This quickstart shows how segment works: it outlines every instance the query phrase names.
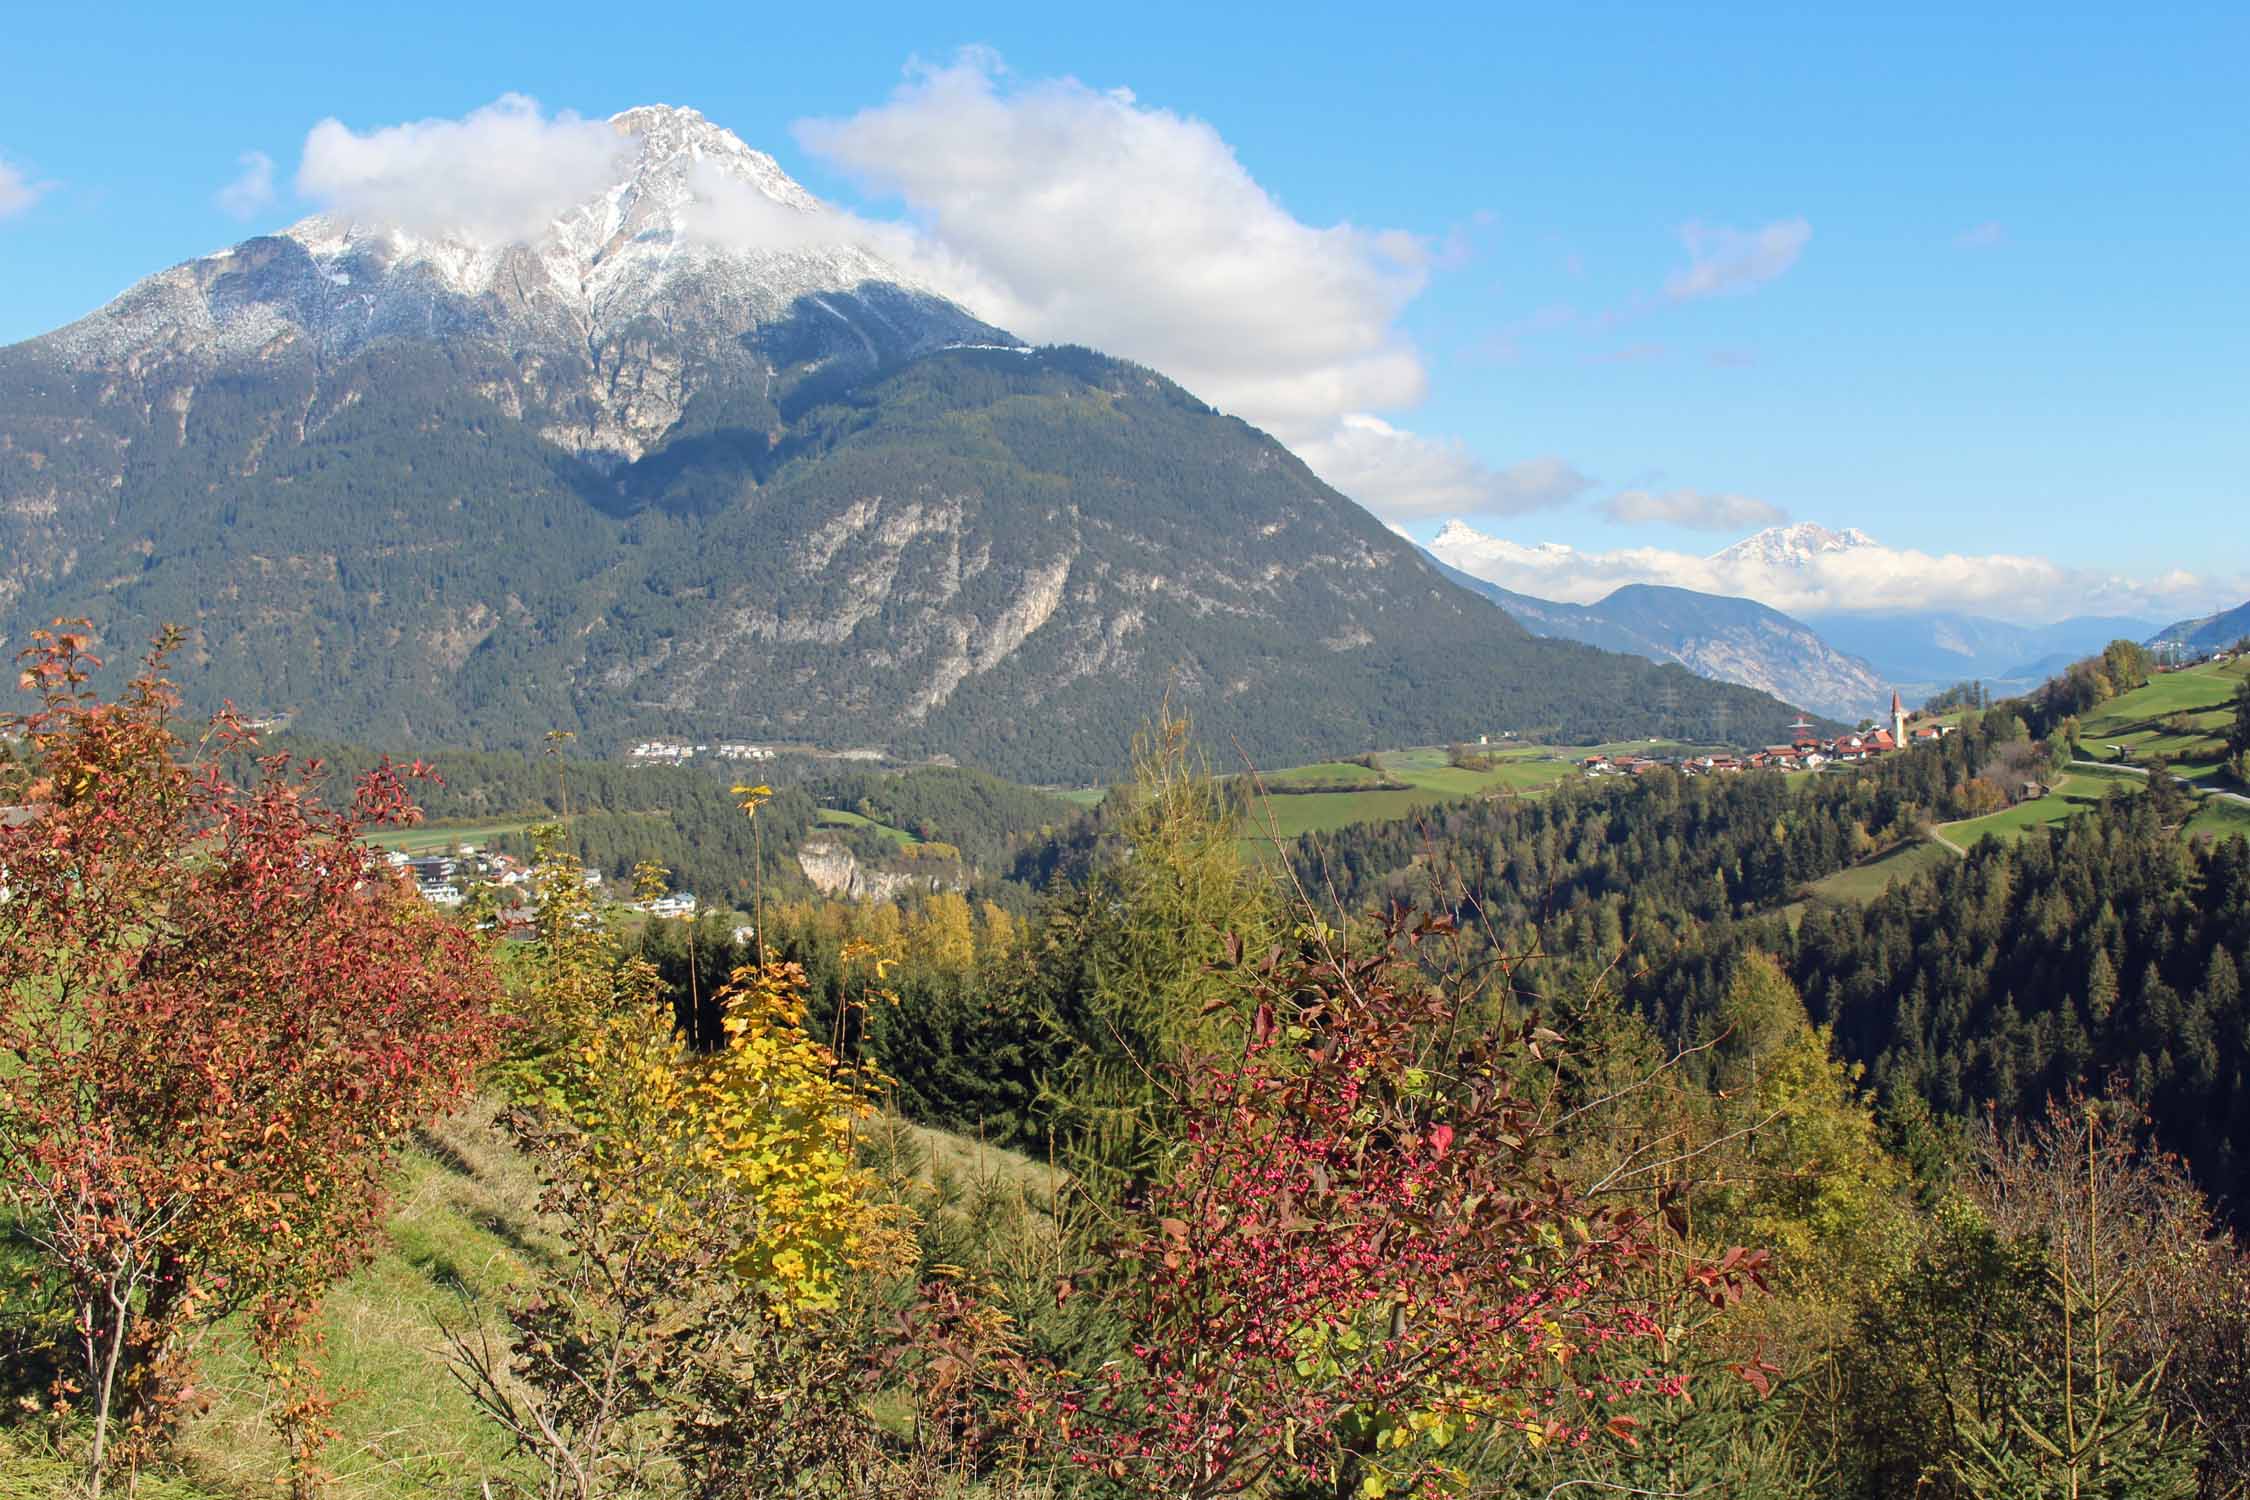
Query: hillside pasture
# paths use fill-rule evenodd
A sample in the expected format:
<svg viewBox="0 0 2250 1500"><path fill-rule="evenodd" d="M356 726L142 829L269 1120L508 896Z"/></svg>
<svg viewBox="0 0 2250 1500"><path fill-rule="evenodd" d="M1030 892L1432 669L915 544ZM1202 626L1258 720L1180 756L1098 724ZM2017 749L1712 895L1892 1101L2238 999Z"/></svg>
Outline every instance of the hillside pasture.
<svg viewBox="0 0 2250 1500"><path fill-rule="evenodd" d="M1561 751L1532 747L1480 752L1490 757L1489 769L1472 770L1452 765L1445 747L1417 747L1375 754L1376 770L1356 763L1330 762L1259 775L1258 782L1274 793L1262 797L1253 789L1244 827L1244 847L1253 853L1307 833L1327 832L1356 824L1402 820L1428 808L1483 795L1535 793L1579 772L1576 764ZM1287 785L1346 780L1347 775L1361 785L1313 792L1286 792Z"/></svg>
<svg viewBox="0 0 2250 1500"><path fill-rule="evenodd" d="M1255 786L1279 795L1307 795L1334 792L1356 792L1374 790L1405 790L1409 785L1388 773L1357 762L1329 761L1290 768L1268 775L1262 774L1252 777Z"/></svg>
<svg viewBox="0 0 2250 1500"><path fill-rule="evenodd" d="M542 819L525 817L510 820L467 822L434 822L405 827L378 829L363 835L366 842L380 848L412 855L444 853L457 845L487 846L500 836L519 834Z"/></svg>
<svg viewBox="0 0 2250 1500"><path fill-rule="evenodd" d="M890 839L904 849L918 846L921 841L905 830L883 824L858 813L842 809L820 808L815 813L816 824L825 827L841 827L867 829Z"/></svg>
<svg viewBox="0 0 2250 1500"><path fill-rule="evenodd" d="M2232 719L2232 697L2250 673L2250 661L2239 660L2220 665L2207 665L2154 677L2148 685L2110 700L2082 719L2078 741L2081 753L2092 759L2110 759L2112 745L2127 748L2137 764L2160 754L2174 763L2175 773L2193 782L2221 780L2225 755L2224 734ZM2173 725L2184 716L2185 732Z"/></svg>
<svg viewBox="0 0 2250 1500"><path fill-rule="evenodd" d="M2037 829L2046 829L2099 806L2117 779L2101 775L2074 772L2057 777L2049 794L1982 817L1940 825L1939 832L1963 849L1971 848L1988 834L2009 840Z"/></svg>
<svg viewBox="0 0 2250 1500"><path fill-rule="evenodd" d="M2206 836L2218 839L2250 836L2250 805L2217 796L2208 796L2202 799L2197 809L2185 825L2185 832L2192 836Z"/></svg>
<svg viewBox="0 0 2250 1500"><path fill-rule="evenodd" d="M1877 857L1809 884L1805 894L1819 899L1863 905L1878 899L1893 885L1910 880L1955 856L1935 842L1920 841L1904 844Z"/></svg>

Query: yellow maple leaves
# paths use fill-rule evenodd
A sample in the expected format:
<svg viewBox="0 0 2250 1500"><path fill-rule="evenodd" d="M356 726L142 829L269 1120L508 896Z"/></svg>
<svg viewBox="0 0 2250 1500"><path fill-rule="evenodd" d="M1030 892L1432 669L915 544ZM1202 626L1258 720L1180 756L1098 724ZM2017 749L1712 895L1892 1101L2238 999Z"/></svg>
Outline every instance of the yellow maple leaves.
<svg viewBox="0 0 2250 1500"><path fill-rule="evenodd" d="M563 1091L572 1120L584 1134L584 1169L616 1210L685 1239L724 1230L722 1257L732 1271L757 1287L771 1314L781 1321L834 1305L850 1272L892 1263L910 1251L911 1235L875 1198L873 1178L854 1162L852 1131L872 1106L876 1079L867 1070L844 1064L804 1030L804 976L796 965L775 963L738 969L716 998L724 1009L724 1045L704 1054L684 1046L661 1009L613 1014L595 1020L573 1057Z"/></svg>

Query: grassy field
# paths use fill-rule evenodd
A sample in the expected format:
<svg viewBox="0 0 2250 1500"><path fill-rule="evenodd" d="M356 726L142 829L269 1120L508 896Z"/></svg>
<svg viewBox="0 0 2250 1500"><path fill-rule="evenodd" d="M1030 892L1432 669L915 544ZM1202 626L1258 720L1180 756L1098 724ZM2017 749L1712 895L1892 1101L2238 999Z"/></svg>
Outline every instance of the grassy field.
<svg viewBox="0 0 2250 1500"><path fill-rule="evenodd" d="M1260 776L1258 780L1265 786L1279 790L1302 787L1380 789L1397 780L1395 775L1354 762L1335 762L1331 761L1299 766Z"/></svg>
<svg viewBox="0 0 2250 1500"><path fill-rule="evenodd" d="M2184 827L2189 835L2204 835L2221 839L2238 836L2250 837L2250 805L2207 796Z"/></svg>
<svg viewBox="0 0 2250 1500"><path fill-rule="evenodd" d="M876 822L860 814L841 809L821 808L816 811L816 822L822 826L840 826L870 829L891 839L902 848L916 847L921 841L906 831Z"/></svg>
<svg viewBox="0 0 2250 1500"><path fill-rule="evenodd" d="M2113 745L2129 748L2137 762L2159 754L2173 761L2176 774L2195 782L2223 780L2224 732L2232 720L2232 697L2250 671L2250 661L2239 660L2222 665L2209 665L2155 677L2147 686L2113 699L2082 719L2078 745L2088 758L2108 759ZM2182 715L2189 721L2186 732L2177 731L2166 722Z"/></svg>
<svg viewBox="0 0 2250 1500"><path fill-rule="evenodd" d="M1809 895L1833 901L1864 905L1880 897L1893 884L1910 879L1956 856L1934 842L1908 843L1877 858L1813 882L1806 888Z"/></svg>
<svg viewBox="0 0 2250 1500"><path fill-rule="evenodd" d="M2116 779L2097 773L2074 772L2058 777L2050 794L1983 817L1940 825L1938 832L1966 850L1989 834L2005 838L2019 837L2030 830L2047 828L2100 805Z"/></svg>
<svg viewBox="0 0 2250 1500"><path fill-rule="evenodd" d="M2140 776L2096 767L2077 766L2061 778L2048 796L1984 817L1939 826L1938 832L1966 850L1988 833L2009 838L2052 826L2098 805L2117 786L2137 793L2145 783ZM2250 806L2220 795L2202 795L2184 829L2187 834L2221 837L2250 834Z"/></svg>
<svg viewBox="0 0 2250 1500"><path fill-rule="evenodd" d="M540 819L523 818L505 821L465 822L450 823L434 822L409 827L380 830L366 835L366 842L382 848L411 854L442 853L456 844L485 845L499 835L520 833Z"/></svg>
<svg viewBox="0 0 2250 1500"><path fill-rule="evenodd" d="M1493 752L1491 768L1479 771L1453 767L1444 748L1424 747L1376 754L1377 771L1352 763L1325 763L1264 774L1259 779L1269 786L1285 786L1292 780L1324 783L1356 780L1367 784L1363 789L1253 797L1246 825L1245 847L1254 851L1270 848L1273 842L1362 823L1402 820L1430 807L1494 793L1539 791L1579 772L1576 763L1559 751L1529 748ZM1404 783L1403 789L1383 784Z"/></svg>
<svg viewBox="0 0 2250 1500"><path fill-rule="evenodd" d="M332 1500L476 1500L485 1478L515 1474L505 1441L473 1409L447 1371L444 1328L474 1327L479 1315L498 1329L496 1305L555 1249L536 1212L537 1181L495 1119L495 1106L487 1100L422 1134L406 1158L383 1248L376 1260L330 1295L322 1322L321 1365L330 1390L341 1397L332 1421L340 1434L322 1456L333 1477ZM266 1396L244 1341L223 1329L202 1370L213 1403L182 1434L178 1462L141 1482L142 1500L236 1500L274 1495L282 1458L261 1413ZM1057 1176L1044 1165L982 1142L882 1117L866 1128L903 1132L918 1146L924 1183L946 1178L968 1187L990 1179L1021 1190L1035 1206L1051 1203ZM0 1430L0 1500L45 1500L69 1492L73 1468L24 1430Z"/></svg>

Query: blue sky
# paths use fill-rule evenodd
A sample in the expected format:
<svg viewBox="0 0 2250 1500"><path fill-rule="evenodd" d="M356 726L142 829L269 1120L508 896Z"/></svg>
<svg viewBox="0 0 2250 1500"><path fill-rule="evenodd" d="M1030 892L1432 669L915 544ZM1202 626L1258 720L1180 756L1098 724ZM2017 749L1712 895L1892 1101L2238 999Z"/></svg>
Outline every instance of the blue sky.
<svg viewBox="0 0 2250 1500"><path fill-rule="evenodd" d="M975 45L990 98L1020 102L1065 77L1098 91L1130 89L1132 118L1180 116L1206 125L1289 220L1412 236L1411 284L1379 309L1387 348L1410 351L1419 378L1340 396L1471 476L1375 504L1425 538L1449 514L1513 541L1700 555L1754 528L1752 514L1862 528L1898 549L2049 557L2063 570L2152 580L2184 568L2196 581L2148 588L2153 607L2233 604L2250 585L2250 317L2250 7L1946 7L1848 15L1833 7L1338 7L843 7L393 6L381 12L247 5L212 11L40 8L12 18L0 112L0 210L1 341L29 336L91 309L143 274L307 212L290 191L309 128L332 116L356 131L473 111L511 90L592 118L651 99L693 105L766 151L822 196L874 219L944 218L929 174L878 160L953 117L885 110L915 59L942 68ZM214 201L251 150L275 162L276 198L239 222ZM1313 414L1275 407L1268 421L1333 477L1370 471L1314 434ZM798 123L868 115L870 128L816 150ZM1263 418L1242 368L1227 367L1218 399ZM1207 368L1177 337L1148 345L1173 374ZM1112 344L1135 336L1113 316L1078 336Z"/></svg>

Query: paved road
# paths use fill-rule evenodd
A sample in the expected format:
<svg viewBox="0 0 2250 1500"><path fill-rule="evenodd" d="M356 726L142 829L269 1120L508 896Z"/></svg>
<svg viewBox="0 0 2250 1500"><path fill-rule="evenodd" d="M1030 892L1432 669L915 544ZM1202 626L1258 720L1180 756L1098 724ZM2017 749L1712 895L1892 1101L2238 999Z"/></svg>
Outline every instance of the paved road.
<svg viewBox="0 0 2250 1500"><path fill-rule="evenodd" d="M2074 758L2066 764L2073 766L2079 766L2125 774L2144 776L2148 775L2147 768L2118 763L2098 761L2081 758Z"/></svg>
<svg viewBox="0 0 2250 1500"><path fill-rule="evenodd" d="M2112 772L2147 777L2147 768L2106 762L2074 759L2067 764ZM2243 805L2250 806L2250 797L2242 794L2200 786L2192 782L2186 784L2193 795L2215 798Z"/></svg>

